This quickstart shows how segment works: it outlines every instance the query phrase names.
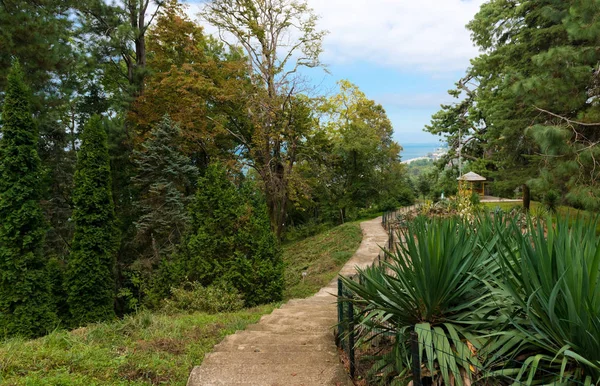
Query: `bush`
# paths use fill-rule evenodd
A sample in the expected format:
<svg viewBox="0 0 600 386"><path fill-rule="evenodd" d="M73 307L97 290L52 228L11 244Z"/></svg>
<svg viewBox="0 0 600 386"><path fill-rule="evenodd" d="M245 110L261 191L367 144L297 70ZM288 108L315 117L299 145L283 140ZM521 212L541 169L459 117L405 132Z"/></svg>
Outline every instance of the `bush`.
<svg viewBox="0 0 600 386"><path fill-rule="evenodd" d="M197 192L190 208L190 229L173 264L165 264L160 270L169 275L170 285L181 283L187 279L198 282L205 287L217 281L225 281L231 283L244 296L245 304L251 306L281 300L283 293L283 262L279 245L272 231L264 200L255 187L246 182L239 187L231 181L225 168L219 165L209 165L204 176L199 179ZM168 280L156 280L163 283Z"/></svg>
<svg viewBox="0 0 600 386"><path fill-rule="evenodd" d="M476 192L472 192L470 196L470 201L471 205L475 207L479 206L481 202L480 195Z"/></svg>
<svg viewBox="0 0 600 386"><path fill-rule="evenodd" d="M186 312L204 312L211 313L230 312L239 310L245 305L242 297L235 287L224 282L220 282L206 287L197 282L189 282L178 288L171 288L172 298L164 300L163 308L167 313Z"/></svg>
<svg viewBox="0 0 600 386"><path fill-rule="evenodd" d="M505 310L513 324L522 335L525 341L537 348L536 365L530 368L525 364L522 371L527 371L531 380L538 367L561 376L552 379L552 374L535 374L542 377L547 384L562 382L567 379L585 382L600 380L600 279L600 241L596 234L597 221L572 220L564 218L553 223L548 216L547 223L529 221L526 233L515 221L511 226L512 241L503 240L499 253L502 269L496 279L501 285L496 297L500 304L510 304Z"/></svg>
<svg viewBox="0 0 600 386"><path fill-rule="evenodd" d="M555 190L550 190L546 192L546 193L543 197L543 203L545 207L548 211L552 213L556 213L557 209L558 209L559 203L561 197L559 192Z"/></svg>

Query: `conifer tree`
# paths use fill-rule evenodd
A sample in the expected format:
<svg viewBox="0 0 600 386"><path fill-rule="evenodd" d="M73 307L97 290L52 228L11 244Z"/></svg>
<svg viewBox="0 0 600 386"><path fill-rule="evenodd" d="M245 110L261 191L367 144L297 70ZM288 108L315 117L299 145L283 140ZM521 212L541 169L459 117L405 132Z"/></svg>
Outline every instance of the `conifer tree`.
<svg viewBox="0 0 600 386"><path fill-rule="evenodd" d="M282 296L283 282L283 264L277 240L271 229L266 203L247 182L240 189L228 177L226 169L219 165L213 164L208 167L204 176L199 179L197 193L190 207L191 220L190 233L184 242L179 269L183 271L180 276L186 276L189 280L198 281L203 285L209 285L221 280L230 283L242 293L248 306L280 300Z"/></svg>
<svg viewBox="0 0 600 386"><path fill-rule="evenodd" d="M66 289L71 316L73 324L78 325L114 318L115 282L114 274L115 264L115 253L118 243L118 231L115 225L115 217L111 186L110 163L107 144L107 135L100 116L96 115L91 117L83 129L74 180L73 204L74 236L72 244L72 252L69 258L66 276Z"/></svg>
<svg viewBox="0 0 600 386"><path fill-rule="evenodd" d="M138 257L131 266L128 275L136 278L134 285L137 289L139 298L147 294L146 303L157 303L169 293L171 283L160 285L154 272L162 264L169 260L182 239L190 219L187 205L193 196L194 186L198 176L197 169L189 158L181 152L181 135L179 127L166 114L160 123L156 125L142 146L142 150L134 152L134 161L138 171L132 182L139 191L139 199L135 204L139 217L135 223L136 230L135 241Z"/></svg>
<svg viewBox="0 0 600 386"><path fill-rule="evenodd" d="M138 241L142 244L146 257L157 260L171 252L179 242L189 220L189 215L186 209L186 205L193 194L192 186L197 178L197 169L192 165L191 160L179 150L180 129L166 114L160 123L153 129L149 138L143 145L143 150L134 152L137 169L137 174L133 181L140 190L140 198L138 205L141 215L136 224Z"/></svg>
<svg viewBox="0 0 600 386"><path fill-rule="evenodd" d="M30 111L29 90L24 83L23 74L18 62L14 62L8 76L4 107L3 105L0 148L0 336L20 335L30 337L41 335L54 327L56 318L46 264L42 251L46 229L43 213L39 204L40 197L41 165L37 151L38 133Z"/></svg>

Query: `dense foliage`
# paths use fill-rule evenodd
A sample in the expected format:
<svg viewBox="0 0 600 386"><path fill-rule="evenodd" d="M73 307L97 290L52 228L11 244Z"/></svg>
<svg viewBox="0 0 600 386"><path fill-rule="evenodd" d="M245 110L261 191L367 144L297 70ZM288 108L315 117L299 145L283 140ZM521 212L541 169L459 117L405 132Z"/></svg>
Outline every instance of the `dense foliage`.
<svg viewBox="0 0 600 386"><path fill-rule="evenodd" d="M358 296L356 301L362 308L363 341L370 341L384 335L394 337L393 351L383 353L373 372L379 380L400 379L410 376L410 333L416 332L423 363L429 375L443 384L498 383L551 384L557 382L590 382L594 384L600 381L600 343L597 339L600 313L597 297L600 273L600 241L596 234L597 222L579 218L541 221L508 217L498 210L493 216L481 215L470 222L460 218L438 219L418 218L397 234L407 243L398 244L396 251L388 252L389 262L362 270L360 282L343 279Z"/></svg>
<svg viewBox="0 0 600 386"><path fill-rule="evenodd" d="M282 296L283 286L283 263L279 246L275 237L271 230L265 204L261 196L253 192L248 182L243 182L240 188L230 180L226 169L215 164L209 166L198 182L198 190L190 206L191 220L189 233L174 263L175 274L174 281L179 282L183 277L206 286L221 281L232 284L244 297L245 303L250 306L280 300Z"/></svg>
<svg viewBox="0 0 600 386"><path fill-rule="evenodd" d="M19 290L15 282L26 282L9 273L22 258L33 266L18 275L40 276L20 294L39 292L34 298L45 304L28 316L40 322L30 330L23 322L22 333L35 336L54 326L54 312L63 325L74 325L123 315L142 307L159 307L175 288L191 281L205 288L216 280L233 284L248 306L279 299L283 289L279 240L354 219L363 214L412 202L413 195L399 160L400 146L392 140L392 126L383 108L346 81L341 83L340 94L331 98L302 94L300 69L318 67L324 33L318 27L318 18L305 1L275 0L271 3L242 0L215 0L203 7L202 18L228 32L226 42L209 35L199 22L191 20L185 5L176 0L135 2L28 0L0 1L0 100L9 111L14 100L7 76L12 59L18 59L26 75L22 81L35 92L22 91L22 98L29 98L29 106L19 113L27 133L31 170L17 171L7 149L0 160L6 166L3 189L4 236L12 240L0 246L10 256L3 271L3 291ZM26 232L10 226L24 204L31 213L20 220L30 223ZM0 126L7 145L14 126L4 112ZM18 187L18 180L31 186L17 202L8 194ZM2 318L19 314L6 303ZM217 182L213 164L223 165L219 176L228 178ZM343 99L352 102L344 112ZM14 302L6 295L0 301ZM20 331L8 329L9 336Z"/></svg>
<svg viewBox="0 0 600 386"><path fill-rule="evenodd" d="M44 237L47 227L40 204L41 192L41 165L37 150L38 132L30 110L30 91L24 83L24 76L18 61L14 61L8 76L6 93L2 114L2 122L0 142L0 242L0 337L13 335L38 336L54 328L57 322L55 312L55 300L51 295L51 287L47 270L47 261L43 254Z"/></svg>
<svg viewBox="0 0 600 386"><path fill-rule="evenodd" d="M446 136L453 150L448 157L455 157L459 148L470 169L493 179L495 195L512 198L516 189L523 189L525 194L531 189L534 196L543 199L547 194L558 195L559 200L580 208L595 210L600 209L599 176L599 134L600 113L598 101L598 27L596 21L600 11L597 0L554 1L550 0L494 0L484 3L479 12L468 25L473 41L482 53L471 61L471 67L450 93L461 101L443 107L434 117L427 131Z"/></svg>
<svg viewBox="0 0 600 386"><path fill-rule="evenodd" d="M81 146L78 153L77 165L74 178L73 205L74 236L65 277L65 285L70 313L70 320L76 325L106 320L114 317L115 281L115 253L118 241L118 231L115 225L115 217L113 199L111 189L110 166L107 144L107 136L101 117L96 115L87 122L81 134Z"/></svg>

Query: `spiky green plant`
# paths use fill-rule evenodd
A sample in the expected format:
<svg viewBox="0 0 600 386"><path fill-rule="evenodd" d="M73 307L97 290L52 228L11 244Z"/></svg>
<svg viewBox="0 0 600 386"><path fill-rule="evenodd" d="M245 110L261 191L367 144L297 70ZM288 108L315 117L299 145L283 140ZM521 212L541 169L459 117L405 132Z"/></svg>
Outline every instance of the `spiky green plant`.
<svg viewBox="0 0 600 386"><path fill-rule="evenodd" d="M503 241L499 250L502 264L502 275L498 277L500 288L496 296L505 296L512 304L512 321L528 342L537 348L536 352L530 353L517 375L517 379L526 379L528 383L540 380L546 382L563 382L574 380L596 383L600 381L600 239L596 234L597 221L558 219L555 223L548 217L546 224L529 222L527 232L523 233L513 224L511 233L516 240L516 249L513 241ZM559 375L550 375L548 371Z"/></svg>
<svg viewBox="0 0 600 386"><path fill-rule="evenodd" d="M418 336L420 354L429 371L434 376L440 375L446 384L451 384L451 378L457 384L463 384L463 377L470 377L471 367L478 368L482 367L472 350L482 349L486 341L477 336L486 332L495 321L495 304L490 300L491 292L485 282L490 279L497 268L496 261L489 252L498 238L491 232L476 232L477 227L492 227L490 217L480 219L478 226L473 227L464 220L456 218L443 220L418 218L405 229L399 232L398 238L403 241L395 253L388 253L390 261L381 266L360 270L362 284L343 278L347 287L358 296L356 302L365 307L365 316L361 322L368 332L376 328L396 337L396 346L407 345L410 332L414 330ZM398 368L398 372L406 370Z"/></svg>

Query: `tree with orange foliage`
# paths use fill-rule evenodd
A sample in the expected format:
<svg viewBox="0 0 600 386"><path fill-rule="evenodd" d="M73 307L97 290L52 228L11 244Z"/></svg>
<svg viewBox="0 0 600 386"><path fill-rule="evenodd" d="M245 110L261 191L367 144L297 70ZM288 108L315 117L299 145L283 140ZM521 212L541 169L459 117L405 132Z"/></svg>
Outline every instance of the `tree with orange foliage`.
<svg viewBox="0 0 600 386"><path fill-rule="evenodd" d="M233 49L226 51L222 44L211 37L204 35L202 27L190 20L184 11L184 5L172 0L165 4L157 19L156 24L148 34L148 67L151 73L146 79L145 92L134 104L128 118L136 124L136 143L141 143L147 138L152 128L167 113L180 128L183 141L182 151L193 160L196 165L202 167L208 164L211 158L228 158L236 144L224 128L229 122L233 107L243 98L243 90L248 82L246 63L241 54Z"/></svg>

